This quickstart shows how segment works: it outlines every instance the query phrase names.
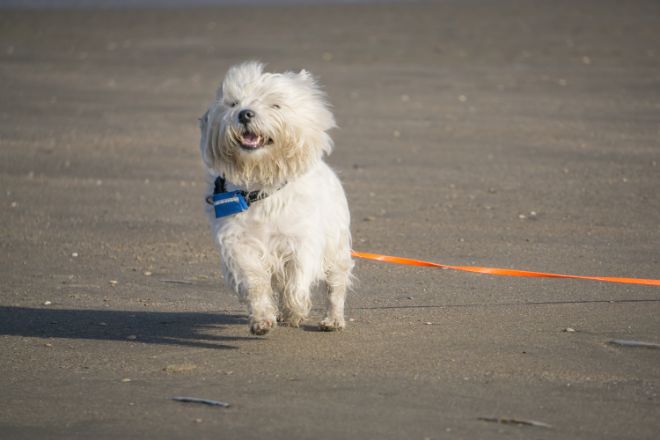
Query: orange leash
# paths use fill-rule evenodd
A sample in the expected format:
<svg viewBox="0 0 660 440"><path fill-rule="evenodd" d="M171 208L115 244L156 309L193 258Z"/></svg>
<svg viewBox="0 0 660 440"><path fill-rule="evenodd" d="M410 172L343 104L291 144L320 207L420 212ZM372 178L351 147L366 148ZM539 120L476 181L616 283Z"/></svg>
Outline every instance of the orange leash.
<svg viewBox="0 0 660 440"><path fill-rule="evenodd" d="M534 277L591 280L606 282L644 285L655 286L660 286L660 280L654 279L645 279L614 277L588 276L568 275L520 270L469 266L454 266L441 264L420 260L362 252L352 251L353 257L403 265L431 267L494 275L522 277Z"/></svg>

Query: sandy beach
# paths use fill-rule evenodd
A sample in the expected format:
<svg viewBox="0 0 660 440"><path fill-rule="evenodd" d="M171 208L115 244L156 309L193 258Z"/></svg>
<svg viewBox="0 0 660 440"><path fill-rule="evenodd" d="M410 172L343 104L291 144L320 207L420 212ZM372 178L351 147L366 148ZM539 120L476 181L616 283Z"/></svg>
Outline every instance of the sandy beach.
<svg viewBox="0 0 660 440"><path fill-rule="evenodd" d="M660 278L660 4L652 1L575 1L538 2L505 0L345 5L232 6L146 9L0 9L0 391L0 437L4 439L150 438L169 439L657 439L660 434L660 349L611 345L613 338L660 344L660 288L588 281L501 277L358 261L355 272L359 282L348 300L346 331L329 334L316 331L323 299L318 295L312 319L301 329L281 328L264 338L249 335L245 311L222 281L218 259L203 212L204 178L198 150L197 118L204 112L229 65L248 59L260 59L274 71L306 68L319 78L332 104L339 127L331 133L337 146L328 161L341 177L350 203L354 249L461 265L490 266L571 274ZM228 409L173 401L175 395L228 401Z"/></svg>

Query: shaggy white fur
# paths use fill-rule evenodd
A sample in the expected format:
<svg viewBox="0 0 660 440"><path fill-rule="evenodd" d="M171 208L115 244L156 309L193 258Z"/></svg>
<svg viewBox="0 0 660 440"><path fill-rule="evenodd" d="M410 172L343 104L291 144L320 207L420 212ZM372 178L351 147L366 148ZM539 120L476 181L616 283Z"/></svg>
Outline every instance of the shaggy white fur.
<svg viewBox="0 0 660 440"><path fill-rule="evenodd" d="M311 307L310 290L322 281L327 287L326 314L319 327L324 330L340 330L345 327L344 312L345 293L350 286L353 263L351 258L350 217L345 194L337 176L321 159L332 151L333 142L326 132L336 125L323 93L309 72L264 73L262 63L246 62L229 69L215 100L200 121L201 135L201 154L208 173L210 193L217 176L225 176L228 190L260 191L268 196L251 204L247 211L227 217L215 218L212 207L207 206L214 237L219 245L225 281L248 306L251 332L260 336L275 327L277 322L296 327L308 317Z"/></svg>

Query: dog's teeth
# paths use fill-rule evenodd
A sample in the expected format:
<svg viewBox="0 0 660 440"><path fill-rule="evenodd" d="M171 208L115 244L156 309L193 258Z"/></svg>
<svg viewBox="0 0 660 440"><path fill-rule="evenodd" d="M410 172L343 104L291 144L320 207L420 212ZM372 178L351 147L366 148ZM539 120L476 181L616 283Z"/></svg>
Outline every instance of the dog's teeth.
<svg viewBox="0 0 660 440"><path fill-rule="evenodd" d="M253 133L246 133L241 136L241 141L242 145L247 146L245 147L255 148L261 145L261 136L259 136Z"/></svg>

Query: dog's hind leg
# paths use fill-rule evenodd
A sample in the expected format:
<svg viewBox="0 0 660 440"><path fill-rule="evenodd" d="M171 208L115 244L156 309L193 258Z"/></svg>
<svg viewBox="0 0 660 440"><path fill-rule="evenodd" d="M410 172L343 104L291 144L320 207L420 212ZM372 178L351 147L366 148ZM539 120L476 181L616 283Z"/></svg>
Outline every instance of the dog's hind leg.
<svg viewBox="0 0 660 440"><path fill-rule="evenodd" d="M345 328L344 309L346 292L350 285L351 279L351 271L354 264L349 255L338 261L333 262L326 270L326 282L327 286L326 307L326 315L319 325L320 329L324 331L337 331Z"/></svg>

